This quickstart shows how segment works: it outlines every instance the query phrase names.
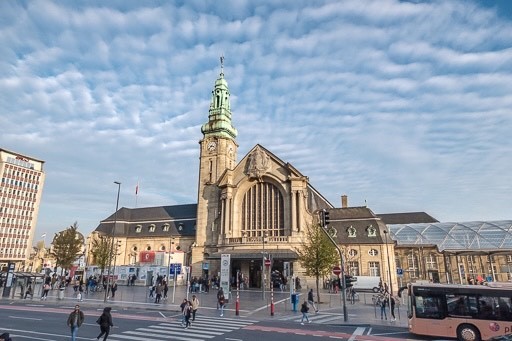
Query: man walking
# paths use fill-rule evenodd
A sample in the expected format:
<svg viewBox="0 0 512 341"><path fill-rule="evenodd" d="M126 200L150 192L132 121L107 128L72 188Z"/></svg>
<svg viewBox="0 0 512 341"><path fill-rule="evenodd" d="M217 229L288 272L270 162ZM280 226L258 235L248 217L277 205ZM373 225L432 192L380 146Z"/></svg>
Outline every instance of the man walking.
<svg viewBox="0 0 512 341"><path fill-rule="evenodd" d="M192 314L192 321L195 321L196 313L200 303L196 295L193 295L192 298L191 302Z"/></svg>
<svg viewBox="0 0 512 341"><path fill-rule="evenodd" d="M225 298L224 293L222 289L220 289L217 296L218 298L218 305L220 308L221 312L220 316L222 317L224 313L225 302Z"/></svg>
<svg viewBox="0 0 512 341"><path fill-rule="evenodd" d="M305 320L309 323L311 322L308 317L308 310L309 312L308 302L304 301L304 302L301 307L302 318L301 321L301 325L304 325L304 320Z"/></svg>
<svg viewBox="0 0 512 341"><path fill-rule="evenodd" d="M75 304L75 308L73 312L71 312L68 318L67 323L68 327L70 327L71 331L71 340L74 341L76 340L76 336L79 328L82 324L84 320L84 315L82 311L80 310L80 306Z"/></svg>
<svg viewBox="0 0 512 341"><path fill-rule="evenodd" d="M310 289L309 293L308 291L308 304L312 306L315 311L315 313L318 313L318 310L315 304L314 299L314 294L313 289Z"/></svg>

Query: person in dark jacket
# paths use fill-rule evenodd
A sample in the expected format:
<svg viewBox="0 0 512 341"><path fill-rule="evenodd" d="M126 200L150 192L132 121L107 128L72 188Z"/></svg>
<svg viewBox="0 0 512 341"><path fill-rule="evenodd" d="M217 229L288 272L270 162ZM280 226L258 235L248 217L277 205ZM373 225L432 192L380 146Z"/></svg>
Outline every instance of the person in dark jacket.
<svg viewBox="0 0 512 341"><path fill-rule="evenodd" d="M79 328L82 324L84 321L84 313L80 310L80 306L79 305L75 305L75 307L74 311L69 314L67 321L68 328L69 326L71 330L71 340L74 341L76 340L76 336Z"/></svg>
<svg viewBox="0 0 512 341"><path fill-rule="evenodd" d="M0 341L12 341L12 338L10 338L10 334L8 333L4 333L0 335Z"/></svg>
<svg viewBox="0 0 512 341"><path fill-rule="evenodd" d="M110 331L110 327L113 327L113 325L111 313L111 307L105 307L102 314L98 319L97 322L100 326L100 333L97 338L99 340L103 335L103 341L106 341L108 337Z"/></svg>

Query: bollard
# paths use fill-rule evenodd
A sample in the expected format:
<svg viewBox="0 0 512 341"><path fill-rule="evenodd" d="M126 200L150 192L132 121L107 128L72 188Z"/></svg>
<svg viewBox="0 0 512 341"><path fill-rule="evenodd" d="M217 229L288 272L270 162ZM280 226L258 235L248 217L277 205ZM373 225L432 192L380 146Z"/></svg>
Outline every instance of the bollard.
<svg viewBox="0 0 512 341"><path fill-rule="evenodd" d="M294 293L295 294L291 294L291 298L292 308L293 312L297 312L298 295Z"/></svg>
<svg viewBox="0 0 512 341"><path fill-rule="evenodd" d="M274 308L273 291L273 283L271 280L271 303L270 308L271 312L271 316L274 316Z"/></svg>

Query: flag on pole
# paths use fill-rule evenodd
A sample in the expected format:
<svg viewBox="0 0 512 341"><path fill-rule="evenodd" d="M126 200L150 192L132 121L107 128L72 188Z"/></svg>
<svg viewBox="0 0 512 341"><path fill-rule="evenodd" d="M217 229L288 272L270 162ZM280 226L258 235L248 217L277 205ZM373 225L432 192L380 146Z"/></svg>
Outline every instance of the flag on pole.
<svg viewBox="0 0 512 341"><path fill-rule="evenodd" d="M135 195L138 195L139 185L138 181L135 189Z"/></svg>
<svg viewBox="0 0 512 341"><path fill-rule="evenodd" d="M44 239L46 237L46 233L44 233L41 235L41 239Z"/></svg>

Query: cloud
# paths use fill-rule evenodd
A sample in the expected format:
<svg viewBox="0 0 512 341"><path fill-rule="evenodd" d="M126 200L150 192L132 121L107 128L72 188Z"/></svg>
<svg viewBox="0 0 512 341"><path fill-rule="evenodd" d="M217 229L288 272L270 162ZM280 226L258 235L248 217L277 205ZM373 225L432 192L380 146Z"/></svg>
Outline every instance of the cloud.
<svg viewBox="0 0 512 341"><path fill-rule="evenodd" d="M219 56L226 56L224 73L230 87L234 126L238 129L239 160L258 142L308 176L313 186L338 207L340 194L348 194L350 205L368 205L376 212L426 211L442 221L509 219L511 169L509 131L512 125L511 32L511 18L481 2L338 1L324 0L313 4L309 1L227 2L140 3L135 1L105 2L73 2L41 1L0 3L0 127L0 146L45 160L46 182L37 230L54 232L77 221L83 230L90 231L114 210L116 190L113 181L122 181L120 206L135 207L135 183L141 183L137 206L195 203L197 199L198 141L202 138L200 128L207 120L211 91L220 71Z"/></svg>

